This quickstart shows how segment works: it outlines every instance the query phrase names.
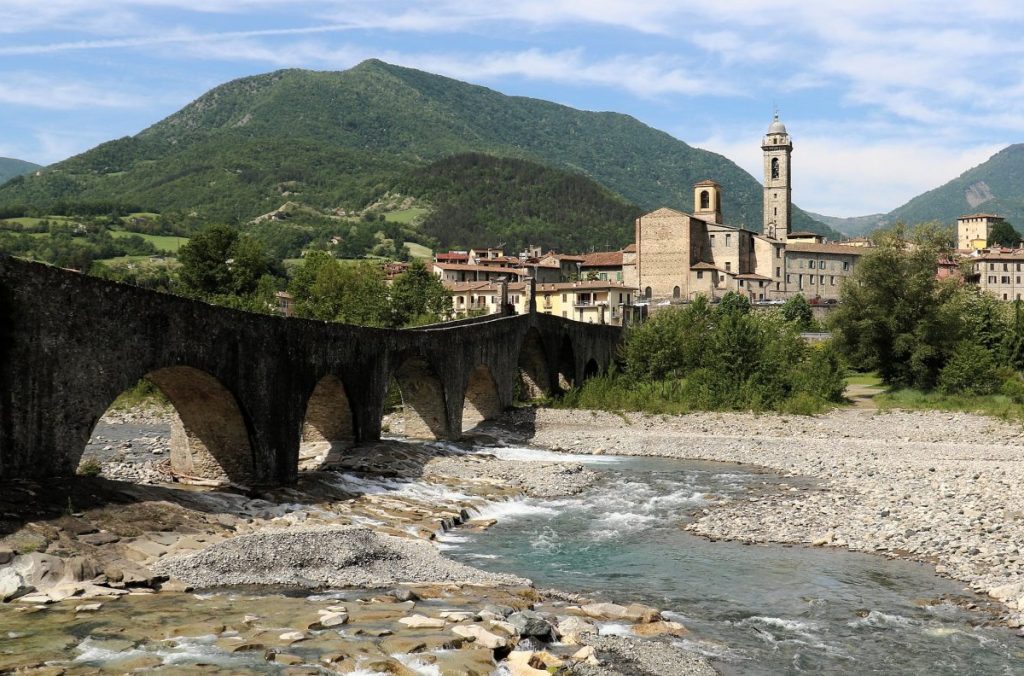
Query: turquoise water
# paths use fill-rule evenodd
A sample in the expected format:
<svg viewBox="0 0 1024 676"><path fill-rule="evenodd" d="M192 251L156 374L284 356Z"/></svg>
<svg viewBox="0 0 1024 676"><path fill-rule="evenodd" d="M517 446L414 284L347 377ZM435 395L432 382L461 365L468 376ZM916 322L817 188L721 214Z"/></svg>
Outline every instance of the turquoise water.
<svg viewBox="0 0 1024 676"><path fill-rule="evenodd" d="M681 527L715 495L744 495L782 479L725 465L661 459L633 459L583 456L576 458L602 473L601 482L580 496L553 500L530 499L489 508L482 516L500 516L498 524L483 532L456 531L441 539L448 556L488 570L513 572L530 578L541 588L551 587L613 601L641 601L662 609L669 618L683 623L692 632L679 642L685 647L706 654L724 674L826 673L831 674L1024 674L1024 640L1006 629L975 626L991 616L963 609L946 598L973 598L961 583L939 578L927 566L837 550L714 542L690 535ZM548 459L553 454L525 449L486 449L522 461ZM606 625L603 632L624 632L623 626Z"/></svg>

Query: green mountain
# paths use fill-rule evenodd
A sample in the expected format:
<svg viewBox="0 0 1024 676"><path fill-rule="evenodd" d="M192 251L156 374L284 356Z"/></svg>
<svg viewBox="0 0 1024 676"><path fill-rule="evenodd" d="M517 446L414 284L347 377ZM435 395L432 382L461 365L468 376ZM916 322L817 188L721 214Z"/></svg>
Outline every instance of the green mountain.
<svg viewBox="0 0 1024 676"><path fill-rule="evenodd" d="M587 177L527 161L474 153L453 156L411 171L397 183L400 193L417 195L433 206L419 228L443 248L480 246L479 223L488 223L487 234L491 243L504 245L509 251L517 251L530 244L548 248L577 251L620 248L633 240L634 221L642 212L641 208L628 203Z"/></svg>
<svg viewBox="0 0 1024 676"><path fill-rule="evenodd" d="M30 173L42 168L40 165L25 161L16 159L0 157L0 184L1 184L14 177Z"/></svg>
<svg viewBox="0 0 1024 676"><path fill-rule="evenodd" d="M959 216L981 212L998 214L1017 227L1024 226L1024 144L1014 144L1000 151L985 162L965 172L955 179L939 187L916 197L888 214L885 219L889 222L900 220L911 223L935 220L953 225Z"/></svg>
<svg viewBox="0 0 1024 676"><path fill-rule="evenodd" d="M877 214L855 217L833 217L811 212L807 212L809 216L848 236L853 237L864 235L888 224L888 214Z"/></svg>
<svg viewBox="0 0 1024 676"><path fill-rule="evenodd" d="M283 71L236 80L215 88L181 110L135 136L112 141L46 169L41 175L21 178L0 187L0 205L28 204L44 209L60 202L108 202L114 199L146 209L194 213L202 220L244 221L294 200L322 209L359 209L397 188L411 170L456 154L477 153L528 160L584 175L645 210L665 206L692 209L692 183L711 177L725 188L724 215L726 222L760 229L763 189L755 179L723 156L692 147L627 115L582 111L536 99L506 96L492 90L423 72L370 60L344 72ZM796 209L793 228L837 234ZM489 238L484 223L477 239ZM755 138L750 152L758 152Z"/></svg>

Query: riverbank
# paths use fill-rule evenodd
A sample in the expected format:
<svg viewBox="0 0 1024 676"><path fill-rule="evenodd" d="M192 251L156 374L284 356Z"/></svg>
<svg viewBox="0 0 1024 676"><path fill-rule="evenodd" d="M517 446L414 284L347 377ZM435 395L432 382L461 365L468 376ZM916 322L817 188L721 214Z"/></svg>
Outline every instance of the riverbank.
<svg viewBox="0 0 1024 676"><path fill-rule="evenodd" d="M712 460L763 466L795 478L793 484L771 493L702 509L687 529L704 537L760 543L770 542L839 547L931 563L938 573L957 579L1005 604L1004 621L1013 628L1024 624L1024 469L1024 429L1020 425L969 414L941 412L885 412L844 409L814 417L739 413L704 413L670 417L545 409L524 409L511 413L508 422L535 445L577 453L599 453ZM813 477L819 482L811 487L797 477Z"/></svg>
<svg viewBox="0 0 1024 676"><path fill-rule="evenodd" d="M513 674L535 674L556 666L580 674L659 673L714 674L704 659L668 643L629 637L613 640L597 636L602 624L637 626L637 634L668 639L686 630L645 606L615 606L538 590L522 577L484 571L449 560L431 540L452 528L484 529L495 521L472 518L479 508L522 497L572 495L586 489L599 475L573 462L516 463L451 444L386 441L339 453L323 448L304 448L304 471L297 486L258 492L169 483L169 416L160 412L119 411L105 418L88 450L100 475L40 484L19 481L0 491L0 670L35 667L55 673L92 673L98 668L119 671L173 666L176 672L251 669L305 673L388 673L490 674L500 663Z"/></svg>

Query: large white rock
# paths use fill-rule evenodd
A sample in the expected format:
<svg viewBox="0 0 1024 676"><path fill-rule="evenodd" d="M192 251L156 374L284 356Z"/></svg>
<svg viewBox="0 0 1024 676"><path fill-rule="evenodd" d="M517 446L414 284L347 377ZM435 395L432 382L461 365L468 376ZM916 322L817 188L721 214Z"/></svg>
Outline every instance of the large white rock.
<svg viewBox="0 0 1024 676"><path fill-rule="evenodd" d="M491 649L504 648L508 644L507 639L499 636L476 624L469 625L457 625L452 628L453 633L468 639L472 639L476 644Z"/></svg>
<svg viewBox="0 0 1024 676"><path fill-rule="evenodd" d="M444 619L438 618L432 618L419 614L399 619L398 622L406 626L413 628L443 628L446 623Z"/></svg>

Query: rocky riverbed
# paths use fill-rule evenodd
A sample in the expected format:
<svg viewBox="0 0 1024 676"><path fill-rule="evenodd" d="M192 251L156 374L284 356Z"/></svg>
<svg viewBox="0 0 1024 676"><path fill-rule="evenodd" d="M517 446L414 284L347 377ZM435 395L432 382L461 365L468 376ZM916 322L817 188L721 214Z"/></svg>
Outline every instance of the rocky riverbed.
<svg viewBox="0 0 1024 676"><path fill-rule="evenodd" d="M166 459L169 447L169 413L136 411L114 413L101 423L88 453L100 475L38 484L23 481L6 485L0 495L0 670L19 668L46 673L87 673L164 668L176 673L251 670L291 673L491 674L500 664L510 674L542 674L554 669L583 674L714 674L705 660L670 643L687 630L648 606L603 604L538 590L521 577L484 571L449 560L429 541L447 529L489 527L494 521L473 519L477 508L526 495L547 497L579 493L597 479L597 473L568 462L516 463L451 444L386 441L339 453L331 448L307 447L299 485L263 492L175 483ZM609 638L598 635L602 624L633 625L635 636Z"/></svg>
<svg viewBox="0 0 1024 676"><path fill-rule="evenodd" d="M780 491L703 509L686 529L709 538L839 547L933 563L938 573L955 578L1005 604L1004 620L1013 628L1024 624L1024 442L1024 428L1017 424L969 414L938 412L884 412L846 409L815 417L775 415L704 413L673 417L539 409L515 412L510 418L514 428L537 445L579 453L662 456L734 462L767 467L795 478ZM815 477L817 483L797 482L796 477Z"/></svg>

